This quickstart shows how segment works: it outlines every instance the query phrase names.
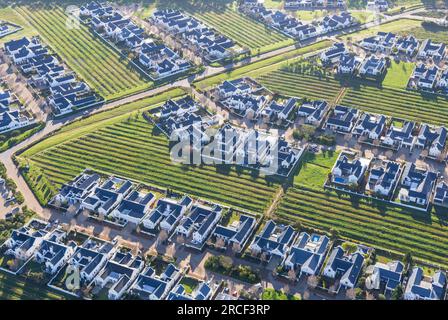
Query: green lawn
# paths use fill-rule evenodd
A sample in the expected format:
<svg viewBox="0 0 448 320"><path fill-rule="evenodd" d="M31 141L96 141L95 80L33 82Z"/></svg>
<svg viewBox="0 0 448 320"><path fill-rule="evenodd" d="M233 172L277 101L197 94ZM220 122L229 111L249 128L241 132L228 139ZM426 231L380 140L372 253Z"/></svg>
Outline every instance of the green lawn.
<svg viewBox="0 0 448 320"><path fill-rule="evenodd" d="M199 284L199 280L189 277L183 277L180 283L184 287L187 294L191 294L194 290Z"/></svg>
<svg viewBox="0 0 448 320"><path fill-rule="evenodd" d="M151 87L153 83L147 80L130 65L130 61L122 56L102 40L96 37L83 24L77 29L69 29L65 26L67 17L62 8L46 9L39 7L16 7L17 12L28 20L44 39L45 43L52 47L53 50L61 56L64 61L73 70L94 89L101 95L107 99L113 99L134 93Z"/></svg>
<svg viewBox="0 0 448 320"><path fill-rule="evenodd" d="M28 281L21 277L7 274L3 272L0 272L0 300L61 300L70 299L70 297L66 296L51 289L43 284L38 286L35 282Z"/></svg>
<svg viewBox="0 0 448 320"><path fill-rule="evenodd" d="M373 21L375 18L375 14L369 11L350 11L353 17L357 19L361 24L367 23Z"/></svg>
<svg viewBox="0 0 448 320"><path fill-rule="evenodd" d="M18 144L27 139L36 133L44 128L46 124L44 122L40 122L28 127L19 130L20 133L16 136L12 137L13 136L8 136L6 140L2 143L0 143L0 152L2 152Z"/></svg>
<svg viewBox="0 0 448 320"><path fill-rule="evenodd" d="M264 300L301 300L299 296L286 294L282 291L278 291L274 289L270 288L268 288L263 291L261 299Z"/></svg>
<svg viewBox="0 0 448 320"><path fill-rule="evenodd" d="M329 151L327 152L323 152L318 154L308 153L305 154L300 165L298 173L294 178L294 183L305 183L311 187L321 187L324 183L326 179L328 174L333 166L339 155L339 152L333 152Z"/></svg>
<svg viewBox="0 0 448 320"><path fill-rule="evenodd" d="M337 229L342 237L360 242L375 247L379 247L403 253L410 251L417 258L447 266L448 260L446 253L448 246L448 235L447 214L439 212L428 213L392 206L339 192L324 190L323 183L327 177L337 156L338 155L325 156L319 155L314 158L308 155L298 174L294 180L294 186L288 189L286 194L282 199L276 212L277 217L287 222L292 223L299 221L305 226L327 231L333 228Z"/></svg>
<svg viewBox="0 0 448 320"><path fill-rule="evenodd" d="M387 73L385 78L383 81L383 86L388 87L400 89L406 88L407 84L412 73L415 67L415 64L410 62L398 62L392 61L391 66L387 69Z"/></svg>
<svg viewBox="0 0 448 320"><path fill-rule="evenodd" d="M284 1L282 0L264 0L264 2L263 3L266 8L281 9L282 6Z"/></svg>

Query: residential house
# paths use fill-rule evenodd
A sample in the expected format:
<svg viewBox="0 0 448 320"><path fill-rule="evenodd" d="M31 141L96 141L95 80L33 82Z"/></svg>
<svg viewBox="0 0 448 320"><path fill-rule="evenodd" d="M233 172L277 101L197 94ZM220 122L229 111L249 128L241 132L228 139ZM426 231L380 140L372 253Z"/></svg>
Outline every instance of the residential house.
<svg viewBox="0 0 448 320"><path fill-rule="evenodd" d="M377 78L382 76L385 72L387 68L387 66L386 59L382 57L378 58L372 55L367 58L365 58L361 65L359 69L359 75L365 77L372 77Z"/></svg>
<svg viewBox="0 0 448 320"><path fill-rule="evenodd" d="M347 133L351 132L357 120L359 115L359 111L357 109L340 105L336 105L328 118L326 124L326 128L335 131L340 132Z"/></svg>
<svg viewBox="0 0 448 320"><path fill-rule="evenodd" d="M213 233L216 239L222 239L225 245L230 245L234 248L238 249L238 252L242 250L246 242L254 230L256 226L256 219L250 215L244 214L239 214L239 219L234 221L229 225L225 226L225 225L218 224L216 228Z"/></svg>
<svg viewBox="0 0 448 320"><path fill-rule="evenodd" d="M165 199L159 199L154 209L153 208L150 212L142 221L143 227L150 230L154 230L160 227L160 229L170 234L177 225L182 218L191 207L194 201L188 196L184 196L180 201L173 199L163 198Z"/></svg>
<svg viewBox="0 0 448 320"><path fill-rule="evenodd" d="M442 181L438 183L436 187L434 196L433 200L434 204L436 204L440 206L443 206L448 207L448 183Z"/></svg>
<svg viewBox="0 0 448 320"><path fill-rule="evenodd" d="M404 202L412 203L423 206L428 206L433 190L435 186L438 174L434 172L422 168L418 168L414 163L408 163L404 172L403 177L401 182L402 188L399 195L400 200Z"/></svg>
<svg viewBox="0 0 448 320"><path fill-rule="evenodd" d="M99 184L100 180L100 176L95 173L90 174L86 172L83 172L70 182L63 184L58 194L54 198L52 202L54 204L60 203L62 205L71 205L81 203L86 197L90 195Z"/></svg>
<svg viewBox="0 0 448 320"><path fill-rule="evenodd" d="M357 124L352 131L353 135L359 137L366 137L371 140L378 140L382 134L385 129L386 123L387 118L383 115L376 115L367 113L363 113L359 120Z"/></svg>
<svg viewBox="0 0 448 320"><path fill-rule="evenodd" d="M415 126L415 123L410 121L404 121L400 122L392 122L392 124L387 131L386 135L383 137L381 137L382 143L388 146L399 148L404 147L412 149L417 138L413 134Z"/></svg>
<svg viewBox="0 0 448 320"><path fill-rule="evenodd" d="M157 10L150 19L158 26L166 29L181 40L184 44L188 46L201 56L211 61L224 59L233 55L233 51L232 50L236 45L234 41L224 36L195 18L177 10Z"/></svg>
<svg viewBox="0 0 448 320"><path fill-rule="evenodd" d="M290 270L294 270L299 272L299 276L303 274L308 275L317 275L324 260L330 243L330 241L328 237L324 235L312 234L310 235L303 231L299 236L295 243L291 248L289 253L284 263L285 267Z"/></svg>
<svg viewBox="0 0 448 320"><path fill-rule="evenodd" d="M266 103L268 102L268 98L266 96L262 95L247 94L245 95L235 94L225 100L221 101L222 104L232 112L241 117L251 119L255 119L258 117Z"/></svg>
<svg viewBox="0 0 448 320"><path fill-rule="evenodd" d="M354 288L361 274L364 261L364 257L363 253L358 250L353 253L347 252L339 245L333 249L324 267L323 271L323 275L327 277L332 279L339 280L340 285L347 289L348 288Z"/></svg>
<svg viewBox="0 0 448 320"><path fill-rule="evenodd" d="M386 293L392 292L397 286L401 285L403 279L403 275L404 267L403 263L399 261L392 261L385 264L386 263L377 262L374 266L370 266L373 270L372 274L367 277L366 281L366 285L367 289L372 290L379 290L383 288Z"/></svg>
<svg viewBox="0 0 448 320"><path fill-rule="evenodd" d="M68 261L68 264L79 271L81 281L86 284L91 282L95 278L98 273L104 266L114 253L115 249L113 244L109 242L105 242L96 247L92 248L90 244L90 240L86 240L88 241L82 246L77 248L73 255L72 255Z"/></svg>
<svg viewBox="0 0 448 320"><path fill-rule="evenodd" d="M131 293L138 295L141 299L146 300L163 300L178 281L181 275L181 271L172 264L169 264L166 268L164 272L159 276L156 275L154 269L148 267L143 273L139 275L136 281L133 285L131 289Z"/></svg>
<svg viewBox="0 0 448 320"><path fill-rule="evenodd" d="M430 66L422 63L416 65L408 85L412 88L413 87L422 90L427 90L431 91L435 89L437 83L439 78L439 68L435 65Z"/></svg>
<svg viewBox="0 0 448 320"><path fill-rule="evenodd" d="M222 84L217 87L217 89L220 99L225 99L230 97L234 95L240 95L249 94L252 92L252 88L250 84L244 79L246 78L237 78L239 79L231 80L225 80Z"/></svg>
<svg viewBox="0 0 448 320"><path fill-rule="evenodd" d="M447 284L446 274L440 270L436 272L431 277L425 276L422 268L417 266L412 269L410 277L408 278L406 288L404 294L404 300L444 300L445 293L446 289L446 282Z"/></svg>
<svg viewBox="0 0 448 320"><path fill-rule="evenodd" d="M22 261L26 261L32 257L33 257L36 251L40 246L43 239L43 234L39 233L40 232L35 233L30 230L25 228L24 230L14 230L9 238L5 241L4 246L6 255L14 256L14 258Z"/></svg>
<svg viewBox="0 0 448 320"><path fill-rule="evenodd" d="M441 62L444 58L446 53L446 45L443 43L438 43L434 42L430 39L427 39L423 41L419 51L416 58L425 59L431 58L437 63Z"/></svg>
<svg viewBox="0 0 448 320"><path fill-rule="evenodd" d="M44 269L46 273L54 274L66 263L74 252L74 245L72 244L66 245L58 241L51 239L46 239L41 242L40 248L35 252L34 260L39 263L44 265Z"/></svg>
<svg viewBox="0 0 448 320"><path fill-rule="evenodd" d="M385 0L368 0L366 8L371 11L378 11L383 12L388 10L389 6L388 2Z"/></svg>
<svg viewBox="0 0 448 320"><path fill-rule="evenodd" d="M144 218L149 211L150 207L157 200L154 194L150 192L144 193L134 190L128 194L112 212L113 217L137 224Z"/></svg>
<svg viewBox="0 0 448 320"><path fill-rule="evenodd" d="M221 217L222 212L222 208L216 204L212 208L196 204L191 209L190 213L186 216L183 217L176 229L177 236L178 235L184 236L187 239L191 238L191 245L203 247L202 246L213 231L219 221Z"/></svg>
<svg viewBox="0 0 448 320"><path fill-rule="evenodd" d="M187 113L193 113L199 110L198 104L190 97L186 97L176 100L169 100L162 105L159 118L165 119L171 117L179 117Z"/></svg>
<svg viewBox="0 0 448 320"><path fill-rule="evenodd" d="M115 206L119 204L122 200L131 190L133 185L129 180L125 180L115 177L111 177L100 186L95 189L94 193L85 198L81 204L81 209L85 209L105 216L111 213Z"/></svg>
<svg viewBox="0 0 448 320"><path fill-rule="evenodd" d="M213 291L209 284L205 282L201 282L189 295L186 291L185 288L182 284L178 284L169 294L167 297L167 300L209 300L213 293Z"/></svg>
<svg viewBox="0 0 448 320"><path fill-rule="evenodd" d="M410 57L414 56L418 50L420 43L413 35L409 35L407 36L403 36L398 38L396 42L395 47L397 48L397 52L401 54L404 54Z"/></svg>
<svg viewBox="0 0 448 320"><path fill-rule="evenodd" d="M3 133L18 129L29 126L30 125L34 123L35 123L35 119L31 117L28 117L16 109L15 111L6 111L2 113L0 113L0 133Z"/></svg>
<svg viewBox="0 0 448 320"><path fill-rule="evenodd" d="M364 175L369 166L370 162L369 159L356 156L352 156L345 153L341 153L332 170L331 179L332 183L348 186L353 185L359 186L364 178Z"/></svg>
<svg viewBox="0 0 448 320"><path fill-rule="evenodd" d="M360 64L360 59L353 54L349 53L345 53L340 57L340 62L338 66L337 73L341 75L349 75L354 74L357 70Z"/></svg>
<svg viewBox="0 0 448 320"><path fill-rule="evenodd" d="M124 253L119 251L115 253L112 259L107 262L103 268L94 279L94 284L106 290L109 300L118 300L126 293L134 281L140 273L144 266L144 262L141 257L132 255L131 253Z"/></svg>
<svg viewBox="0 0 448 320"><path fill-rule="evenodd" d="M368 181L365 189L377 195L379 195L390 199L393 195L395 189L399 181L402 170L400 164L396 162L392 161L385 161L381 160L374 164L371 169L369 173Z"/></svg>
<svg viewBox="0 0 448 320"><path fill-rule="evenodd" d="M388 32L378 32L377 35L365 38L360 42L360 46L365 49L374 52L379 52L388 54L392 54L392 49L394 48L397 41L397 37L396 34Z"/></svg>
<svg viewBox="0 0 448 320"><path fill-rule="evenodd" d="M296 234L294 230L291 226L287 225L278 225L272 220L268 220L264 226L260 234L256 235L253 241L250 246L251 254L258 255L265 255L265 257L268 261L274 255L282 260L285 258L289 248Z"/></svg>
<svg viewBox="0 0 448 320"><path fill-rule="evenodd" d="M294 110L297 102L296 98L290 98L283 103L279 103L273 100L267 107L262 110L261 114L265 119L267 121L273 121L277 120L284 121L288 119Z"/></svg>
<svg viewBox="0 0 448 320"><path fill-rule="evenodd" d="M331 47L323 52L322 53L320 57L322 62L325 64L334 64L340 61L340 60L344 54L348 53L348 51L345 46L346 45L342 42L337 42Z"/></svg>
<svg viewBox="0 0 448 320"><path fill-rule="evenodd" d="M447 136L448 130L444 127L433 127L427 124L423 124L421 128L414 146L429 150L428 151L428 156L435 158L439 158L442 154L444 150L446 145Z"/></svg>
<svg viewBox="0 0 448 320"><path fill-rule="evenodd" d="M310 102L304 103L298 107L297 113L299 117L305 117L305 123L314 125L315 126L320 126L322 123L329 108L329 104L323 100L317 100Z"/></svg>

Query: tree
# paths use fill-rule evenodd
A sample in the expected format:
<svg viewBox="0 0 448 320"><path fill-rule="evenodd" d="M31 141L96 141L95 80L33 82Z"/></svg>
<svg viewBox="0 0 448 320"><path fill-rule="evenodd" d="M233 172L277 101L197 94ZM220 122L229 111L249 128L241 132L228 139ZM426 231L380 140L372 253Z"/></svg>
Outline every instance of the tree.
<svg viewBox="0 0 448 320"><path fill-rule="evenodd" d="M399 285L392 291L391 298L393 300L401 300L403 296L403 289L401 285Z"/></svg>
<svg viewBox="0 0 448 320"><path fill-rule="evenodd" d="M7 261L7 268L10 270L15 270L17 266L17 260L15 259L11 259Z"/></svg>
<svg viewBox="0 0 448 320"><path fill-rule="evenodd" d="M347 289L346 292L346 297L351 300L354 300L356 296L355 293L355 289L351 288L349 289Z"/></svg>
<svg viewBox="0 0 448 320"><path fill-rule="evenodd" d="M412 253L411 252L407 252L403 258L404 265L405 264L409 266L409 268L412 268L413 264L414 264L413 261Z"/></svg>
<svg viewBox="0 0 448 320"><path fill-rule="evenodd" d="M339 238L339 231L335 228L330 228L330 233L332 241L333 240L335 240Z"/></svg>
<svg viewBox="0 0 448 320"><path fill-rule="evenodd" d="M360 288L355 288L354 292L355 294L355 298L359 300L362 299L363 299L364 295L364 291Z"/></svg>
<svg viewBox="0 0 448 320"><path fill-rule="evenodd" d="M241 247L239 243L234 242L231 247L233 254L236 254L241 251Z"/></svg>
<svg viewBox="0 0 448 320"><path fill-rule="evenodd" d="M300 221L296 221L293 226L295 230L300 231L301 231L303 227Z"/></svg>

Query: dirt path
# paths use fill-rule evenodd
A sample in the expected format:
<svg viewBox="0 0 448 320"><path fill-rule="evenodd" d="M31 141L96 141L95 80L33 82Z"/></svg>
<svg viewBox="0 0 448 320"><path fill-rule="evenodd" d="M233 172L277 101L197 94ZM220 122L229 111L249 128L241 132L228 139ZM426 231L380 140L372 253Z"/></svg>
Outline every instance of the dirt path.
<svg viewBox="0 0 448 320"><path fill-rule="evenodd" d="M273 218L275 214L275 210L276 210L279 203L284 194L284 190L283 186L280 186L275 194L271 204L267 210L265 214L265 217L269 219Z"/></svg>

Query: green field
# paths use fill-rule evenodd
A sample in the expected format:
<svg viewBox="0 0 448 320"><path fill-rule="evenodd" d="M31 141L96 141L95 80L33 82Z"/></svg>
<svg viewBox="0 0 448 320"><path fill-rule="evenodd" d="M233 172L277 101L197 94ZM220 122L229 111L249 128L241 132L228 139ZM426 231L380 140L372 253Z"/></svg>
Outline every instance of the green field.
<svg viewBox="0 0 448 320"><path fill-rule="evenodd" d="M21 161L28 163L31 168L25 176L38 198L43 202L47 202L63 183L70 180L87 167L108 174L115 174L148 184L153 184L233 206L261 213L265 210L277 189L277 185L267 182L265 178L256 176L248 172L237 171L233 168L218 168L211 166L199 167L175 164L171 160L168 148L168 139L163 135L155 135L153 126L143 119L141 112L133 112L84 126L80 126L67 132L62 132L33 147L20 156ZM151 108L158 105L154 104L144 109ZM156 99L151 102L156 103Z"/></svg>
<svg viewBox="0 0 448 320"><path fill-rule="evenodd" d="M240 46L249 48L253 54L268 52L290 45L294 44L294 40L287 37L276 31L266 27L262 24L243 16L237 12L229 8L221 11L205 11L207 12L190 11L193 15L207 24L213 27L223 34L237 42Z"/></svg>
<svg viewBox="0 0 448 320"><path fill-rule="evenodd" d="M415 67L415 64L410 62L398 62L392 61L391 66L387 69L387 73L382 83L383 86L388 87L400 89L406 88L407 84L412 73Z"/></svg>
<svg viewBox="0 0 448 320"><path fill-rule="evenodd" d="M432 213L432 214L391 206L361 198L323 189L321 182L325 181L337 156L336 152L332 155L310 156L295 178L293 187L289 189L281 201L276 213L279 218L292 223L299 221L306 226L328 231L331 228L336 228L343 237L356 240L365 244L403 252L411 251L416 257L448 266L448 259L446 253L448 246L448 227L446 223L448 218L448 214Z"/></svg>
<svg viewBox="0 0 448 320"><path fill-rule="evenodd" d="M314 99L324 99L329 101L333 101L341 90L339 82L334 79L332 75L326 75L322 74L318 75L306 73L296 73L281 69L261 75L256 79L258 81L269 89L283 95Z"/></svg>
<svg viewBox="0 0 448 320"><path fill-rule="evenodd" d="M379 31L388 32L401 32L407 31L413 28L421 26L421 21L409 19L400 19L393 21L389 22L373 27L342 36L340 38L345 41L347 40L358 41L364 38L369 36L376 35Z"/></svg>
<svg viewBox="0 0 448 320"><path fill-rule="evenodd" d="M301 56L320 50L324 49L330 46L332 42L325 40L311 45L268 58L254 62L227 72L206 78L200 81L194 82L195 87L201 90L206 90L215 85L219 84L225 80L233 79L244 76L255 78L259 76L279 69L283 66L291 62L301 59Z"/></svg>
<svg viewBox="0 0 448 320"><path fill-rule="evenodd" d="M160 2L156 5L158 8L175 7L195 17L209 26L235 41L242 47L250 49L252 55L272 51L290 45L294 44L294 40L272 29L267 27L263 24L245 16L239 13L236 6L230 1L212 1L201 3L191 0L173 0L175 1Z"/></svg>
<svg viewBox="0 0 448 320"><path fill-rule="evenodd" d="M342 84L331 75L316 67L307 67L305 62L297 62L296 65L302 65L302 67L295 70L291 67L295 64L279 67L269 72L259 72L256 77L258 81L272 91L288 96L303 97L314 99L324 99L331 102L337 97L343 98L338 103L374 113L379 113L395 117L434 124L446 124L448 120L448 99L433 96L429 94L425 95L405 89L408 80L413 68L413 63L398 63L392 62L392 66L388 71L381 87L373 83L359 80L346 81ZM342 86L346 87L345 92L341 92Z"/></svg>
<svg viewBox="0 0 448 320"><path fill-rule="evenodd" d="M3 272L0 272L0 300L64 300L68 298L62 294L55 291L44 285L36 285L36 283L28 281L21 277L7 274Z"/></svg>
<svg viewBox="0 0 448 320"><path fill-rule="evenodd" d="M121 57L117 51L109 46L99 38L95 37L86 27L82 25L77 29L69 29L65 27L67 17L61 8L47 9L43 9L32 7L17 7L17 12L27 19L43 38L46 43L57 53L61 56L65 63L93 88L101 95L107 99L113 99L143 90L152 86L152 83L146 80L130 65L130 61L126 58Z"/></svg>
<svg viewBox="0 0 448 320"><path fill-rule="evenodd" d="M415 35L414 36L419 39L425 39L430 38L432 41L448 43L448 30L444 27L425 23L421 23L420 25L405 31L398 33L406 35L409 34Z"/></svg>

